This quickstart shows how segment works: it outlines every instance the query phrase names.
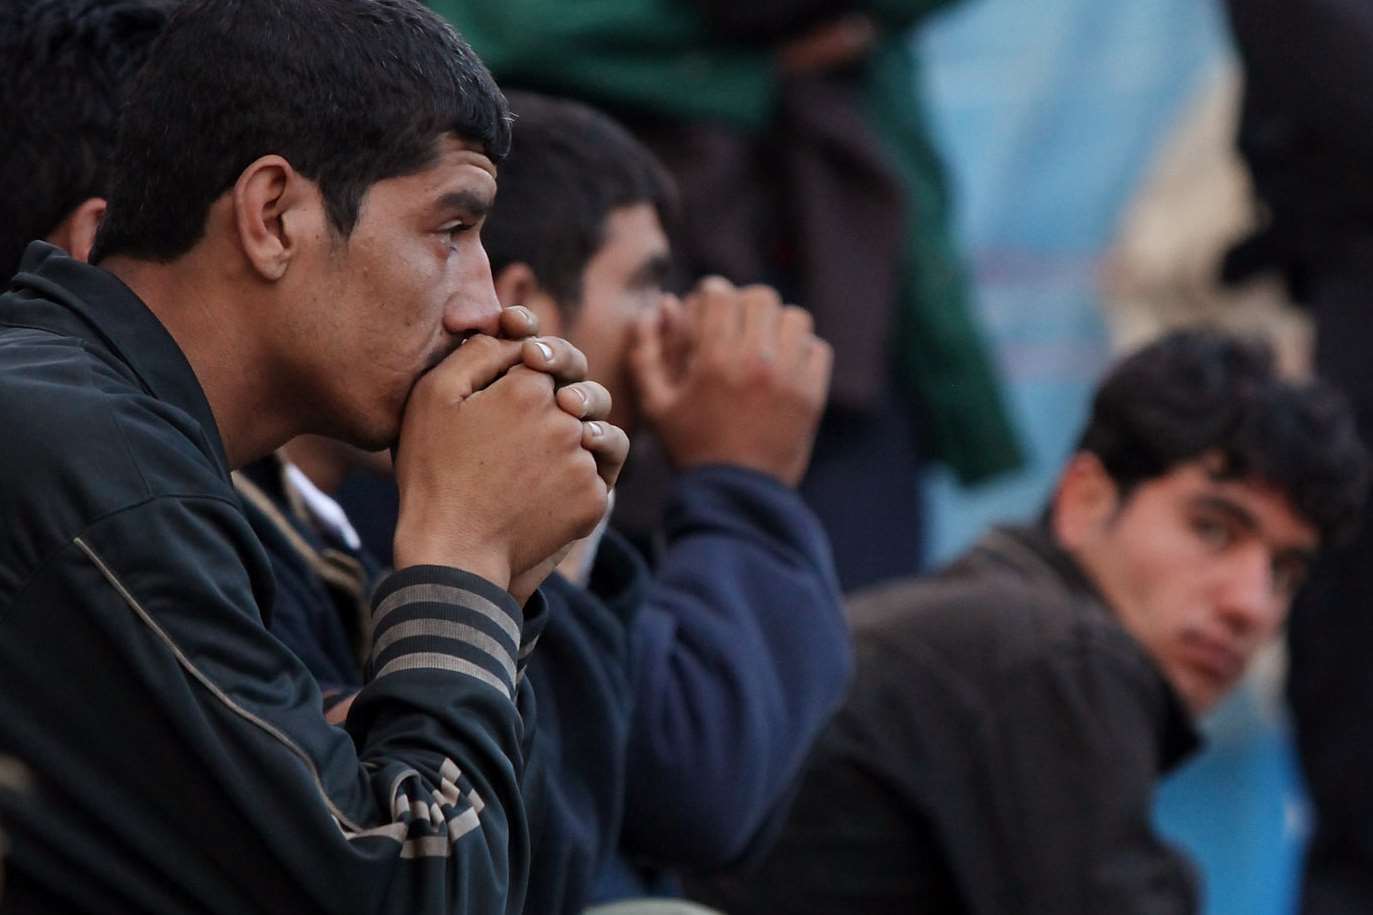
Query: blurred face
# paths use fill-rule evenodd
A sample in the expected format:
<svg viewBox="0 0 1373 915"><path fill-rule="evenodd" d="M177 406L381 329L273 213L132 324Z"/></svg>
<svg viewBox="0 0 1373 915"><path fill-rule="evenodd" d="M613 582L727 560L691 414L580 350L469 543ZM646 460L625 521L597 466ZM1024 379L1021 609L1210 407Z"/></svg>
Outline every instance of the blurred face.
<svg viewBox="0 0 1373 915"><path fill-rule="evenodd" d="M565 337L587 355L590 377L606 386L615 404L609 421L626 429L633 428L633 394L629 383L626 363L634 320L643 309L657 306L669 265L669 245L655 208L646 202L614 209L606 218L603 244L589 262L582 276L582 299L565 329Z"/></svg>
<svg viewBox="0 0 1373 915"><path fill-rule="evenodd" d="M1317 547L1317 531L1293 511L1283 493L1254 481L1215 479L1210 461L1188 462L1162 477L1138 485L1123 502L1094 456L1084 457L1091 466L1082 470L1080 454L1066 473L1055 504L1055 532L1105 596L1127 630L1146 649L1194 713L1206 712L1239 680L1253 655L1278 632ZM1070 491L1075 485L1101 492L1099 498Z"/></svg>
<svg viewBox="0 0 1373 915"><path fill-rule="evenodd" d="M474 333L497 333L499 311L487 258L478 233L496 194L496 168L485 155L448 135L439 141L436 162L419 173L379 181L366 192L355 229L342 241L321 220L297 277L299 308L292 308L287 360L296 373L291 386L318 418L314 430L372 450L390 446L398 434L403 407L416 380Z"/></svg>

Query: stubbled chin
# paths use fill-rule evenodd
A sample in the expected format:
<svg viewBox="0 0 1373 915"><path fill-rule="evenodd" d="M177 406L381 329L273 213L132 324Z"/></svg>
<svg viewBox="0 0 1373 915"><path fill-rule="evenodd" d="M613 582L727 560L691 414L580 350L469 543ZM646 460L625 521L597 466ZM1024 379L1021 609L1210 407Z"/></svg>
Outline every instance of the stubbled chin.
<svg viewBox="0 0 1373 915"><path fill-rule="evenodd" d="M1199 718L1214 709L1229 687L1217 683L1198 672L1187 668L1173 677L1174 687L1192 714Z"/></svg>

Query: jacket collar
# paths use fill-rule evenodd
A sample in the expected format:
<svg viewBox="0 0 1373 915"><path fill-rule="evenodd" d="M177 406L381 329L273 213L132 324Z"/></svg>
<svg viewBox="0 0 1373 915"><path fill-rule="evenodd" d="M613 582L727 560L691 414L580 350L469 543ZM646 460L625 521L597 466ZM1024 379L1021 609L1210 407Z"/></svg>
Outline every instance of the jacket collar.
<svg viewBox="0 0 1373 915"><path fill-rule="evenodd" d="M11 284L11 291L20 295L8 297L0 322L39 327L82 339L87 345L113 356L146 392L189 413L203 429L212 455L228 478L228 461L219 431L204 392L189 362L167 329L145 304L113 274L74 259L52 245L37 241L30 245Z"/></svg>
<svg viewBox="0 0 1373 915"><path fill-rule="evenodd" d="M1057 544L1045 521L1027 526L1000 526L992 528L975 546L973 554L983 561L996 561L1037 584L1062 593L1076 602L1087 604L1114 618L1114 614L1104 596L1073 557Z"/></svg>
<svg viewBox="0 0 1373 915"><path fill-rule="evenodd" d="M1106 617L1137 645L1162 684L1165 700L1159 718L1159 770L1166 773L1198 747L1200 738L1193 716L1155 662L1121 625L1116 614L1099 590L1072 556L1059 546L1050 532L1046 518L1036 525L995 527L980 540L969 556L978 562L996 562L1025 577L1034 587L1058 592L1078 606L1088 607Z"/></svg>

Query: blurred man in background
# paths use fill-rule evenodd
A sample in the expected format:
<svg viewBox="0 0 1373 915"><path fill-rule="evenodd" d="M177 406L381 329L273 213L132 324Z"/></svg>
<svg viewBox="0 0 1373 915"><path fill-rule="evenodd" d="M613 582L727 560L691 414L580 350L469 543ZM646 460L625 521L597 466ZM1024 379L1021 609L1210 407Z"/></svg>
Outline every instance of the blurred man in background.
<svg viewBox="0 0 1373 915"><path fill-rule="evenodd" d="M701 893L731 913L1120 913L1197 912L1197 895L1189 863L1154 832L1151 803L1155 782L1198 744L1193 722L1237 684L1251 658L1279 632L1292 598L1317 552L1345 541L1357 523L1369 463L1343 398L1327 387L1282 381L1267 348L1198 329L1168 335L1122 361L1099 386L1088 423L1040 524L996 529L937 577L881 588L852 600L859 673L849 698L812 758L780 841L757 865Z"/></svg>
<svg viewBox="0 0 1373 915"><path fill-rule="evenodd" d="M586 350L592 375L610 390L624 428L653 427L675 469L652 577L628 629L629 679L618 698L631 715L623 771L612 783L623 802L623 825L596 879L594 898L609 899L663 889L662 871L717 869L742 857L777 813L781 799L848 682L849 645L827 538L796 490L807 467L830 373L830 349L813 335L810 316L762 286L735 290L721 279L707 280L681 305L663 300L662 283L672 260L662 220L672 212L673 188L652 155L610 119L577 103L511 92L516 136L502 174L502 197L485 232L499 299L531 308L544 326ZM609 530L567 574L602 597L607 583L630 579L639 562L623 538ZM582 673L549 653L530 670L542 695L563 696ZM557 697L568 759L592 758L579 729L584 710ZM568 772L596 786L609 772ZM587 619L569 618L572 634L589 631Z"/></svg>

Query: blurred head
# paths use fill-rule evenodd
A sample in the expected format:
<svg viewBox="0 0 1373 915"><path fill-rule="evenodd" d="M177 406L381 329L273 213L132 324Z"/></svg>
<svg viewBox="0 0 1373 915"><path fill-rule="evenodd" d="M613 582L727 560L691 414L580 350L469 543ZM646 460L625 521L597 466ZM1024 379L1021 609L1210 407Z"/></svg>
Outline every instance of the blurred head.
<svg viewBox="0 0 1373 915"><path fill-rule="evenodd" d="M212 287L256 336L262 368L311 420L307 429L378 449L394 440L405 400L415 380L472 332L497 330L497 306L478 230L495 194L495 168L511 140L507 104L485 68L454 30L415 0L189 0L174 13L129 95L110 176L109 204L92 259L113 269L124 263L158 265L194 275L196 289Z"/></svg>
<svg viewBox="0 0 1373 915"><path fill-rule="evenodd" d="M591 377L608 387L616 405L610 421L628 429L632 424L632 395L626 380L625 363L633 320L642 309L659 303L669 265L669 245L662 226L673 204L671 181L653 155L611 119L581 104L514 91L508 96L516 118L512 151L502 166L499 201L484 234L502 304L522 304L538 313L544 331L566 337L587 354Z"/></svg>
<svg viewBox="0 0 1373 915"><path fill-rule="evenodd" d="M82 260L87 258L104 208L118 113L125 90L146 59L150 45L165 23L170 4L164 0L33 0L7 3L0 10L0 58L6 62L5 78L0 81L0 234L0 280L16 272L24 247L34 239L52 240Z"/></svg>
<svg viewBox="0 0 1373 915"><path fill-rule="evenodd" d="M1319 548L1347 540L1357 525L1367 483L1367 457L1344 399L1322 383L1297 383L1278 377L1270 349L1204 329L1171 333L1121 362L1098 388L1086 430L1059 483L1050 513L1055 536L1098 587L1128 631L1143 645L1194 712L1206 711L1238 681L1251 657L1280 630L1294 596Z"/></svg>

